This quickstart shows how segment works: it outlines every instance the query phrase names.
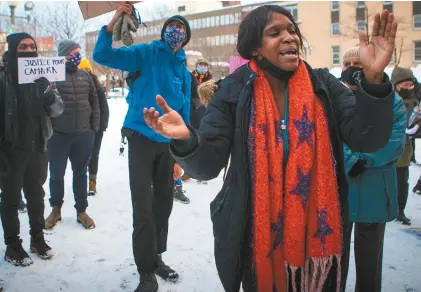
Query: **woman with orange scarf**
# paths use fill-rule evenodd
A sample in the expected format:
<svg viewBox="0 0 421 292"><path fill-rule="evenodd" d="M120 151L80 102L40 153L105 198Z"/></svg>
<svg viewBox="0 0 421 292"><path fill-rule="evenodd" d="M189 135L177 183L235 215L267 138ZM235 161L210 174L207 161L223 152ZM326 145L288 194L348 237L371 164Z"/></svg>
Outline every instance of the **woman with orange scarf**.
<svg viewBox="0 0 421 292"><path fill-rule="evenodd" d="M150 127L160 134L172 139L170 146L174 158L194 178L208 180L215 178L231 161L222 189L210 206L215 242L215 260L222 284L226 292L238 292L242 283L244 291L259 292L293 292L344 291L346 277L342 268L348 265L343 254L348 253L342 230L348 219L347 195L342 148L343 142L356 152L373 152L385 146L390 136L393 120L393 89L383 69L388 65L394 50L397 25L393 15L385 11L375 16L372 37L369 41L365 32L360 31L360 55L363 71L357 78L357 90L353 92L325 70L312 68L299 57L303 42L299 28L290 13L277 5L264 5L249 13L240 24L237 48L239 55L251 61L223 80L210 103L198 131L185 124L177 112L171 109L161 96L156 97L161 110L144 109L145 120Z"/></svg>

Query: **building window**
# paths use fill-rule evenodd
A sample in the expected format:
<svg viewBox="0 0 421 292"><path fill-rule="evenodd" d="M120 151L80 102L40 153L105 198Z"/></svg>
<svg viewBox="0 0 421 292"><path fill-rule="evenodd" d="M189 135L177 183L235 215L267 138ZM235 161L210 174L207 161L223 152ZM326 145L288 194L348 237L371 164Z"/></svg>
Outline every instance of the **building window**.
<svg viewBox="0 0 421 292"><path fill-rule="evenodd" d="M332 65L340 65L340 47L338 46L334 46L330 49L332 49Z"/></svg>
<svg viewBox="0 0 421 292"><path fill-rule="evenodd" d="M331 11L339 11L339 1L331 1Z"/></svg>
<svg viewBox="0 0 421 292"><path fill-rule="evenodd" d="M421 63L421 41L414 41L414 62L419 63Z"/></svg>
<svg viewBox="0 0 421 292"><path fill-rule="evenodd" d="M414 15L413 19L414 21L413 25L414 29L421 29L421 14L417 15Z"/></svg>
<svg viewBox="0 0 421 292"><path fill-rule="evenodd" d="M296 22L298 19L298 10L297 5L290 5L282 7L284 8L290 12Z"/></svg>
<svg viewBox="0 0 421 292"><path fill-rule="evenodd" d="M413 1L413 28L416 29L421 29L421 2L419 1Z"/></svg>
<svg viewBox="0 0 421 292"><path fill-rule="evenodd" d="M221 42L220 39L221 39L219 35L214 38L216 38L216 42L215 40L216 43L216 46L220 46Z"/></svg>
<svg viewBox="0 0 421 292"><path fill-rule="evenodd" d="M366 24L364 20L359 20L358 22L357 20L356 26L356 30L359 31L359 30L366 31Z"/></svg>
<svg viewBox="0 0 421 292"><path fill-rule="evenodd" d="M365 8L365 1L357 1L357 8Z"/></svg>
<svg viewBox="0 0 421 292"><path fill-rule="evenodd" d="M332 36L336 36L340 35L340 24L338 23L332 23L331 26L331 32Z"/></svg>
<svg viewBox="0 0 421 292"><path fill-rule="evenodd" d="M235 23L240 23L241 21L241 13L235 13Z"/></svg>
<svg viewBox="0 0 421 292"><path fill-rule="evenodd" d="M211 27L211 21L210 17L207 17L206 20L206 27Z"/></svg>
<svg viewBox="0 0 421 292"><path fill-rule="evenodd" d="M383 10L388 10L389 13L393 13L393 1L383 1Z"/></svg>
<svg viewBox="0 0 421 292"><path fill-rule="evenodd" d="M225 24L227 25L231 24L230 20L230 16L231 15L227 14L225 16Z"/></svg>
<svg viewBox="0 0 421 292"><path fill-rule="evenodd" d="M215 27L215 17L213 17L215 16L211 17L211 26L214 27Z"/></svg>
<svg viewBox="0 0 421 292"><path fill-rule="evenodd" d="M185 12L186 8L186 6L179 6L178 8L178 12Z"/></svg>
<svg viewBox="0 0 421 292"><path fill-rule="evenodd" d="M222 15L220 17L220 25L223 26L225 25L225 17L226 16Z"/></svg>

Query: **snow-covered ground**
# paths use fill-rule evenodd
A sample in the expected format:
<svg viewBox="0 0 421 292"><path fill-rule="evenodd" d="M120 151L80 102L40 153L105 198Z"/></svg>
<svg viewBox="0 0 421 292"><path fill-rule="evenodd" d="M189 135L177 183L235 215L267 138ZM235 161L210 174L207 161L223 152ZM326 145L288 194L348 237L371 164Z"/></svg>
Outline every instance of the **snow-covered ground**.
<svg viewBox="0 0 421 292"><path fill-rule="evenodd" d="M98 182L98 196L89 198L88 213L95 219L97 228L87 231L77 224L72 191L71 168L67 169L65 203L63 207L63 221L51 231L46 231L46 238L57 254L51 261L43 261L34 256L34 264L26 268L18 268L0 260L0 277L5 283L5 292L55 292L59 291L78 292L105 292L134 291L138 283L138 276L132 255L131 235L132 227L130 194L128 181L127 158L118 155L120 143L120 130L126 109L125 99L108 99L111 115L110 126L105 135L100 158L100 168ZM221 186L222 179L218 178L205 185L200 185L193 181L185 184L186 193L191 199L191 205L175 203L170 222L169 250L164 256L164 260L180 273L181 281L176 284L169 284L159 280L160 292L223 292L215 267L213 253L213 239L209 208L209 204ZM421 237L404 231L408 228L393 222L388 224L384 248L383 292L396 292L421 291ZM421 227L421 197L411 193L408 200L407 215L412 218L413 227ZM26 214L20 214L21 224L21 236L24 241L24 247L29 248L28 220ZM421 167L411 166L411 190L421 171ZM355 274L352 258L347 291L352 291ZM48 204L48 181L45 186L46 194L46 206L45 215L48 215L51 209ZM0 240L0 257L4 254L5 248L3 240ZM418 145L418 158L421 162L421 145Z"/></svg>

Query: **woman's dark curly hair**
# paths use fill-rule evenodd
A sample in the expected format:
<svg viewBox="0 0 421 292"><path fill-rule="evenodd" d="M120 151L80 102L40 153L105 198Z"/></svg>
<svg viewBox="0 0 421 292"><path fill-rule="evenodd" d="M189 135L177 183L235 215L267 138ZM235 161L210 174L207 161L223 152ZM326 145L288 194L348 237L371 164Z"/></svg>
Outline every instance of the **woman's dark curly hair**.
<svg viewBox="0 0 421 292"><path fill-rule="evenodd" d="M239 27L237 45L237 50L241 57L245 59L249 60L253 58L253 53L256 49L260 48L262 44L263 34L264 29L274 13L279 13L286 16L294 25L296 33L300 40L300 46L303 51L303 38L301 34L300 30L296 22L290 12L284 8L280 6L276 5L264 5L250 12L242 21Z"/></svg>

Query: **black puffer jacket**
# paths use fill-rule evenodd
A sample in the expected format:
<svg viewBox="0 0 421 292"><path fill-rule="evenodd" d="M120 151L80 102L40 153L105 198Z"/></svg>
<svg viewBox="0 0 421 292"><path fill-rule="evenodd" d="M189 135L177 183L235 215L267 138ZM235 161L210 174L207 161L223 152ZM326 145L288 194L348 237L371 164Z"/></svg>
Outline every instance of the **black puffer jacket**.
<svg viewBox="0 0 421 292"><path fill-rule="evenodd" d="M194 133L192 141L172 140L170 146L174 158L191 177L203 180L210 180L218 176L222 169L227 166L230 157L230 165L222 188L210 206L211 216L213 224L215 259L219 276L226 292L239 292L243 268L250 264L251 201L250 178L248 159L248 132L251 102L253 94L253 84L256 74L249 69L248 65L244 65L222 81L203 118L199 131ZM355 94L326 70L320 69L313 70L308 66L315 94L322 102L327 118L338 182L343 223L344 227L348 225L347 186L345 178L344 167L343 141L355 152L373 152L386 145L390 136L393 123L393 93L391 84L385 75L385 83L381 85L371 85L362 77ZM336 275L331 273L325 287L326 291L335 291ZM344 252L349 253L349 238L344 237ZM342 267L348 267L346 253L342 259ZM346 273L344 268L341 272Z"/></svg>
<svg viewBox="0 0 421 292"><path fill-rule="evenodd" d="M66 72L66 81L58 82L56 83L57 89L65 104L65 109L63 114L59 118L52 119L54 132L57 132L69 134L80 134L88 131L92 129L97 132L99 128L100 118L99 102L94 82L89 73L84 70L68 70Z"/></svg>
<svg viewBox="0 0 421 292"><path fill-rule="evenodd" d="M102 88L97 76L95 74L91 73L88 71L94 82L98 98L100 113L100 125L99 130L104 131L108 128L109 116L109 108L105 93L103 89Z"/></svg>

